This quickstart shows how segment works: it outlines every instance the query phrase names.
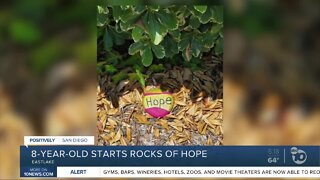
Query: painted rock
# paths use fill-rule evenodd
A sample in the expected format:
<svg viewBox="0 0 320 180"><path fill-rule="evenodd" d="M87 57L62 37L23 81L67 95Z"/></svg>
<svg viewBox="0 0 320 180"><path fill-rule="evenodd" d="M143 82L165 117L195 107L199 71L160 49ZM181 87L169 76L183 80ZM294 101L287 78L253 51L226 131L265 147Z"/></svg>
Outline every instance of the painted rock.
<svg viewBox="0 0 320 180"><path fill-rule="evenodd" d="M154 89L147 91L144 94L143 101L143 105L145 109L145 111L153 117L158 118L166 116L168 114L169 114L173 107L173 103L174 103L172 94L169 92L162 92L161 89L157 88L154 88Z"/></svg>

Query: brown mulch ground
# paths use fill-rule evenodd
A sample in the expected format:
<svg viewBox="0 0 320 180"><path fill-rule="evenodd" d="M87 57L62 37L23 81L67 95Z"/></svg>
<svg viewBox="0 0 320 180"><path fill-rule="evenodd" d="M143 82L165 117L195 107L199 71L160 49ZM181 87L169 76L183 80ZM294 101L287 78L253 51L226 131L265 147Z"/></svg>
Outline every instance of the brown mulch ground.
<svg viewBox="0 0 320 180"><path fill-rule="evenodd" d="M116 85L111 82L111 77L106 75L100 75L99 80L99 85L97 89L97 111L98 145L221 145L223 142L223 130L222 125L223 121L222 110L223 106L222 93L222 60L214 59L204 60L204 70L192 72L189 68L174 67L162 73L149 74L147 81L147 89L151 88L155 85L172 92L174 97L174 107L170 114L163 118L153 118L149 115L145 113L142 104L143 91L138 82L129 82L129 80L125 80Z"/></svg>

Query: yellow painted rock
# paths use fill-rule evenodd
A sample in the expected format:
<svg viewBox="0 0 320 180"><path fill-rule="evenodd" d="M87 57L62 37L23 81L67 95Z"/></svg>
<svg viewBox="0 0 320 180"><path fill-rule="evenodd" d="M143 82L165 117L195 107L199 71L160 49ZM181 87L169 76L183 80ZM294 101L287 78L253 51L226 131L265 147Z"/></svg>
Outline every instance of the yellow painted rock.
<svg viewBox="0 0 320 180"><path fill-rule="evenodd" d="M143 101L143 105L145 109L145 111L153 117L157 118L167 116L165 115L169 114L173 107L173 103L174 103L172 94L169 92L162 92L161 89L157 88L154 88L144 93Z"/></svg>

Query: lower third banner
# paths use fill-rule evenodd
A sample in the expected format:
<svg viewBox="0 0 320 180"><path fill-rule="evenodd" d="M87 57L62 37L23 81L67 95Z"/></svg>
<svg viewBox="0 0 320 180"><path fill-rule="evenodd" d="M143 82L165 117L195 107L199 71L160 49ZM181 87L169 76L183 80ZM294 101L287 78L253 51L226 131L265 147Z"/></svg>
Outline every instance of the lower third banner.
<svg viewBox="0 0 320 180"><path fill-rule="evenodd" d="M72 178L87 177L175 177L273 177L320 177L320 146L217 146L129 146L27 146L20 146L20 177L68 177Z"/></svg>

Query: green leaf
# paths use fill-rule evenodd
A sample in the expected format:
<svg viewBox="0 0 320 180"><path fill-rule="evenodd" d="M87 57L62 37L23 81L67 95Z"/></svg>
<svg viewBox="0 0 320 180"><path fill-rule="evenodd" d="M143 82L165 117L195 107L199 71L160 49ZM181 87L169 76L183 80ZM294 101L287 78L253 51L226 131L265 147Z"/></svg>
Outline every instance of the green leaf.
<svg viewBox="0 0 320 180"><path fill-rule="evenodd" d="M159 11L160 7L159 5L151 5L147 6L152 10L155 11Z"/></svg>
<svg viewBox="0 0 320 180"><path fill-rule="evenodd" d="M126 5L122 5L119 7L123 10L126 10L130 8L132 6Z"/></svg>
<svg viewBox="0 0 320 180"><path fill-rule="evenodd" d="M108 14L109 12L108 8L107 7L103 8L103 7L98 5L97 8L97 12L100 14Z"/></svg>
<svg viewBox="0 0 320 180"><path fill-rule="evenodd" d="M133 9L136 13L141 14L146 8L146 6L144 5L137 5L133 6Z"/></svg>
<svg viewBox="0 0 320 180"><path fill-rule="evenodd" d="M97 26L100 27L105 26L103 25L108 24L109 20L107 16L108 15L102 14L97 14Z"/></svg>
<svg viewBox="0 0 320 180"><path fill-rule="evenodd" d="M182 51L182 55L183 57L186 61L190 61L192 57L191 52L191 42L194 35L193 33L186 33L182 34L182 36L181 41L180 41L178 46L180 51Z"/></svg>
<svg viewBox="0 0 320 180"><path fill-rule="evenodd" d="M215 21L220 24L224 23L223 22L223 6L213 6L215 7L211 8L212 13Z"/></svg>
<svg viewBox="0 0 320 180"><path fill-rule="evenodd" d="M212 26L211 31L212 34L218 34L222 28L223 26L220 24L216 24Z"/></svg>
<svg viewBox="0 0 320 180"><path fill-rule="evenodd" d="M117 45L121 45L124 44L126 38L129 37L126 32L119 32L117 31L113 28L109 28L110 32L110 33L112 36L113 43Z"/></svg>
<svg viewBox="0 0 320 180"><path fill-rule="evenodd" d="M169 33L175 40L179 41L181 36L181 33L179 29L175 29L177 30L169 31Z"/></svg>
<svg viewBox="0 0 320 180"><path fill-rule="evenodd" d="M141 42L137 42L133 43L129 46L128 53L131 55L133 55L142 50L144 46L143 45Z"/></svg>
<svg viewBox="0 0 320 180"><path fill-rule="evenodd" d="M169 13L163 10L160 10L162 11L158 11L160 12L155 15L158 17L159 22L168 28L168 29L173 30L177 29L178 27L178 23L177 18L173 13Z"/></svg>
<svg viewBox="0 0 320 180"><path fill-rule="evenodd" d="M105 58L106 63L114 65L118 64L120 60L122 63L121 59L122 61L122 59L121 55L117 54L119 53L117 52L108 51L108 53L106 59Z"/></svg>
<svg viewBox="0 0 320 180"><path fill-rule="evenodd" d="M161 45L164 47L165 51L165 57L169 57L172 58L176 53L177 55L179 51L178 47L178 43L172 38L168 36L167 35L163 41L162 41Z"/></svg>
<svg viewBox="0 0 320 180"><path fill-rule="evenodd" d="M126 9L122 9L122 8L118 6L114 6L113 9L113 16L117 23L120 20L125 23L137 15L135 13L131 8Z"/></svg>
<svg viewBox="0 0 320 180"><path fill-rule="evenodd" d="M192 33L184 33L183 35L182 33L181 40L178 44L178 47L180 51L181 51L185 50L190 43L191 40L193 35Z"/></svg>
<svg viewBox="0 0 320 180"><path fill-rule="evenodd" d="M136 69L136 74L138 77L138 79L143 88L145 87L145 79L143 75L139 69Z"/></svg>
<svg viewBox="0 0 320 180"><path fill-rule="evenodd" d="M139 41L141 38L144 32L144 31L141 27L137 26L135 26L135 27L132 31L132 37L135 42Z"/></svg>
<svg viewBox="0 0 320 180"><path fill-rule="evenodd" d="M127 74L122 71L121 71L116 74L112 76L112 82L115 84L117 84L121 81L127 78L128 77Z"/></svg>
<svg viewBox="0 0 320 180"><path fill-rule="evenodd" d="M223 53L223 43L224 43L222 38L218 38L218 41L217 39L216 44L214 48L215 53L219 55Z"/></svg>
<svg viewBox="0 0 320 180"><path fill-rule="evenodd" d="M111 48L112 48L113 44L112 36L109 30L107 29L106 28L103 41L104 43L104 49L107 50Z"/></svg>
<svg viewBox="0 0 320 180"><path fill-rule="evenodd" d="M140 54L136 53L138 54L132 55L130 56L126 59L121 60L119 64L120 68L130 67L134 66L133 67L136 65L140 67L144 67L142 65Z"/></svg>
<svg viewBox="0 0 320 180"><path fill-rule="evenodd" d="M202 24L206 24L207 23L212 19L213 19L213 16L211 11L209 10L211 9L207 9L204 14L199 18L201 19L199 19Z"/></svg>
<svg viewBox="0 0 320 180"><path fill-rule="evenodd" d="M118 24L120 24L120 27L123 32L129 31L130 30L134 28L135 27L133 23L129 22L122 22L122 21Z"/></svg>
<svg viewBox="0 0 320 180"><path fill-rule="evenodd" d="M102 74L104 72L103 67L103 63L105 62L99 62L101 63L97 63L96 69L99 74Z"/></svg>
<svg viewBox="0 0 320 180"><path fill-rule="evenodd" d="M128 21L123 22L125 21L121 21L120 24L120 26L121 30L127 32L125 31L129 31L129 30L134 28L135 26L135 22L138 20L139 16L135 15L133 15L126 20Z"/></svg>
<svg viewBox="0 0 320 180"><path fill-rule="evenodd" d="M130 82L138 81L139 78L138 77L136 73L128 73L128 77Z"/></svg>
<svg viewBox="0 0 320 180"><path fill-rule="evenodd" d="M155 55L158 59L160 59L164 58L165 54L165 50L163 46L159 45L152 45L152 49Z"/></svg>
<svg viewBox="0 0 320 180"><path fill-rule="evenodd" d="M106 73L111 74L112 74L118 71L113 65L105 65L105 69Z"/></svg>
<svg viewBox="0 0 320 180"><path fill-rule="evenodd" d="M214 45L218 36L218 34L217 33L213 33L209 31L203 35L202 40L202 45L206 48L212 48Z"/></svg>
<svg viewBox="0 0 320 180"><path fill-rule="evenodd" d="M121 10L120 6L113 6L112 10L113 14L113 17L116 22L118 22L120 19L120 17L122 13L122 8Z"/></svg>
<svg viewBox="0 0 320 180"><path fill-rule="evenodd" d="M164 36L165 35L167 31L166 30L155 17L154 14L150 13L148 13L144 15L142 19L143 19L143 22L146 27L147 30L150 38L153 43L153 44L157 45L163 40Z"/></svg>
<svg viewBox="0 0 320 180"><path fill-rule="evenodd" d="M201 13L202 13L206 12L207 8L207 6L194 6L195 9Z"/></svg>
<svg viewBox="0 0 320 180"><path fill-rule="evenodd" d="M193 16L200 18L203 14L203 13L198 12L200 11L195 10L195 8L189 8L189 10ZM184 16L184 18L185 18L185 17Z"/></svg>
<svg viewBox="0 0 320 180"><path fill-rule="evenodd" d="M143 66L141 61L141 57L139 55L139 58L138 58L136 63L134 64L133 65L133 69L138 70L141 72L144 71L145 67Z"/></svg>
<svg viewBox="0 0 320 180"><path fill-rule="evenodd" d="M185 49L182 54L184 59L189 62L191 59L190 45L189 43Z"/></svg>
<svg viewBox="0 0 320 180"><path fill-rule="evenodd" d="M165 70L165 66L164 68L163 64L160 64L156 65L158 64L154 64L150 66L149 69L151 72L155 73L159 73L164 71Z"/></svg>
<svg viewBox="0 0 320 180"><path fill-rule="evenodd" d="M189 22L189 24L192 28L197 29L201 24L198 18L193 15L191 15Z"/></svg>
<svg viewBox="0 0 320 180"><path fill-rule="evenodd" d="M189 62L185 61L183 63L184 66L190 68L191 70L191 71L195 72L193 71L203 70L203 68L201 66L201 60L197 58L193 58L192 61Z"/></svg>
<svg viewBox="0 0 320 180"><path fill-rule="evenodd" d="M102 7L101 6L97 6L97 26L101 27L104 26L104 25L109 23L109 19L107 13L109 12L108 8L105 8L105 9Z"/></svg>
<svg viewBox="0 0 320 180"><path fill-rule="evenodd" d="M191 49L190 49L192 54L194 57L198 57L199 55L202 50L202 42L195 36L192 41L191 45Z"/></svg>
<svg viewBox="0 0 320 180"><path fill-rule="evenodd" d="M151 65L152 63L153 56L151 50L151 48L149 47L145 47L145 49L141 51L140 50L140 54L142 58L142 64L147 67Z"/></svg>
<svg viewBox="0 0 320 180"><path fill-rule="evenodd" d="M104 13L104 11L103 7L102 7L98 5L97 8L97 12L100 14Z"/></svg>

